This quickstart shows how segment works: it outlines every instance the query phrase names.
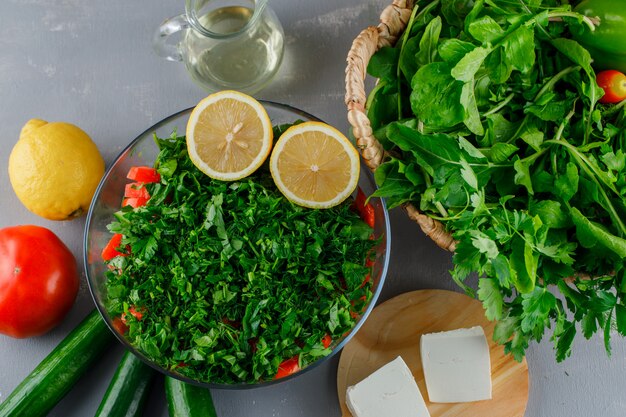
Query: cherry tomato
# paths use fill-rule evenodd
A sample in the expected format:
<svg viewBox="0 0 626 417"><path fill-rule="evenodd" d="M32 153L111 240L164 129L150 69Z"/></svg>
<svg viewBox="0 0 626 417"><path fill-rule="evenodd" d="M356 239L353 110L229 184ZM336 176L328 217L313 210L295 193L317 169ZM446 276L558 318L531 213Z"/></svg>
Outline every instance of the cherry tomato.
<svg viewBox="0 0 626 417"><path fill-rule="evenodd" d="M44 334L60 323L74 304L79 287L79 277L75 258L65 244L51 231L42 227L29 225L0 228L0 333L17 338L24 338Z"/></svg>
<svg viewBox="0 0 626 417"><path fill-rule="evenodd" d="M299 363L299 359L298 355L297 355L289 359L284 360L279 366L276 374L274 379L278 379L283 378L299 371L300 370Z"/></svg>
<svg viewBox="0 0 626 417"><path fill-rule="evenodd" d="M626 75L616 70L605 70L596 74L596 80L598 85L604 90L605 94L599 101L606 104L616 103L620 102L626 98Z"/></svg>

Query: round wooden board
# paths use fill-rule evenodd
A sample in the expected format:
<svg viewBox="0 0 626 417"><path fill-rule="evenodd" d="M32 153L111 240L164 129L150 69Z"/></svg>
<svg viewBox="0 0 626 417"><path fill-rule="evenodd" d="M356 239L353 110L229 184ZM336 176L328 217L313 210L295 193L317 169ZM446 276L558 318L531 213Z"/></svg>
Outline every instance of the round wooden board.
<svg viewBox="0 0 626 417"><path fill-rule="evenodd" d="M352 417L345 403L346 388L357 383L385 364L401 355L411 370L432 417L474 417L478 416L501 417L523 417L525 412L529 388L528 369L526 361L519 363L509 355L505 355L503 347L493 342L492 337L495 324L486 319L481 303L463 294L441 290L419 290L400 295L381 304L374 309L360 330L343 349L339 363L337 379L338 395L343 417ZM420 356L420 338L421 334L472 327L482 325L489 343L492 377L492 400L467 403L429 403Z"/></svg>

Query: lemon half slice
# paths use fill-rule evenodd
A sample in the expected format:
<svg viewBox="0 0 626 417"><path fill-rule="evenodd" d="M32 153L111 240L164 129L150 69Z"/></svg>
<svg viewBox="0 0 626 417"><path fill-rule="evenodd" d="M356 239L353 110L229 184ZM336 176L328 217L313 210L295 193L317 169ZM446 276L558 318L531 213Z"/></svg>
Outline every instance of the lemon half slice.
<svg viewBox="0 0 626 417"><path fill-rule="evenodd" d="M276 185L286 198L299 205L311 208L329 208L342 202L353 192L357 185L360 172L359 155L357 151L346 137L336 129L324 123L318 122L305 122L291 127L284 132L274 146L270 159L270 171Z"/></svg>
<svg viewBox="0 0 626 417"><path fill-rule="evenodd" d="M261 166L268 156L272 147L273 133L270 119L262 104L250 96L236 91L224 90L210 95L198 103L190 115L186 130L187 147L190 159L202 172L213 178L226 181L234 181L248 176Z"/></svg>

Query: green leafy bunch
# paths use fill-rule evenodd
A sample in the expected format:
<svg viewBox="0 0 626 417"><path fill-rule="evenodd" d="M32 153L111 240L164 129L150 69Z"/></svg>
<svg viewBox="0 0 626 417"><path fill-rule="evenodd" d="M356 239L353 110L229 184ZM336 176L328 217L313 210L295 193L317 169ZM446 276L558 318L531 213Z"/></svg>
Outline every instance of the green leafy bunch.
<svg viewBox="0 0 626 417"><path fill-rule="evenodd" d="M595 21L572 12L570 5L555 1L439 0L416 3L407 27L394 47L382 47L369 61L368 72L379 80L369 96L366 108L376 136L389 155L375 173L380 189L374 194L386 198L390 208L410 203L441 223L457 242L451 275L464 290L482 300L489 320L497 320L494 338L520 361L531 340L540 341L550 327L558 361L568 357L578 326L587 339L599 330L604 334L606 349L610 354L610 337L613 330L626 336L626 223L626 117L625 102L607 106L597 103L604 91L597 86L590 53L570 37L584 25L594 28ZM471 288L466 279L473 274L478 275L478 288Z"/></svg>
<svg viewBox="0 0 626 417"><path fill-rule="evenodd" d="M211 179L198 170L189 159L184 137L174 135L170 138L155 138L160 148L155 166L162 177L160 183L146 185L151 196L146 206L137 208L125 207L115 213L115 220L108 225L110 232L123 234L122 247L129 247L128 256L119 256L110 261L106 284L106 305L111 317L124 317L128 327L127 340L147 357L164 368L198 381L229 384L240 384L273 379L282 360L298 356L301 368L330 353L333 348L322 342L329 337L336 341L352 328L364 306L372 299L371 282L365 279L372 271L365 261L378 241L370 238L372 230L350 206L350 201L326 210L311 210L292 204L277 190L268 171L263 168L253 175L236 182L224 182Z"/></svg>

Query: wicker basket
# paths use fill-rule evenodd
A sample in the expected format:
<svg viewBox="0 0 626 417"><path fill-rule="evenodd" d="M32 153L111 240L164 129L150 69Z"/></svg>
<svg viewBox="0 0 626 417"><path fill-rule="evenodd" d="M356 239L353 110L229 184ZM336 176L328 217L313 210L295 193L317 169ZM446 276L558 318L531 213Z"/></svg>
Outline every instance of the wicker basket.
<svg viewBox="0 0 626 417"><path fill-rule="evenodd" d="M394 45L403 32L409 20L413 6L413 0L394 0L392 4L386 7L382 12L379 26L371 26L362 31L354 41L347 57L346 78L346 90L345 103L347 107L349 121L360 152L367 166L374 172L385 158L385 152L382 146L374 136L369 120L365 112L365 105L367 98L365 88L366 68L373 54L382 47ZM409 218L417 223L425 234L431 238L438 246L451 252L455 250L456 242L441 223L420 212L415 206L409 203L403 206Z"/></svg>
<svg viewBox="0 0 626 417"><path fill-rule="evenodd" d="M365 105L367 98L365 87L366 70L369 61L376 51L385 46L393 46L402 34L410 18L414 4L414 0L394 0L392 4L386 7L381 14L379 26L371 26L363 30L354 41L347 57L346 77L345 81L346 87L345 103L347 108L347 116L358 148L367 166L374 172L384 161L386 154L384 148L373 135L373 131L365 111ZM456 246L456 242L450 233L446 231L442 223L422 213L411 202L402 206L410 219L418 224L422 231L440 247L454 253ZM566 278L566 282L571 283L577 280L588 280L592 278L588 273L576 272L573 276Z"/></svg>

